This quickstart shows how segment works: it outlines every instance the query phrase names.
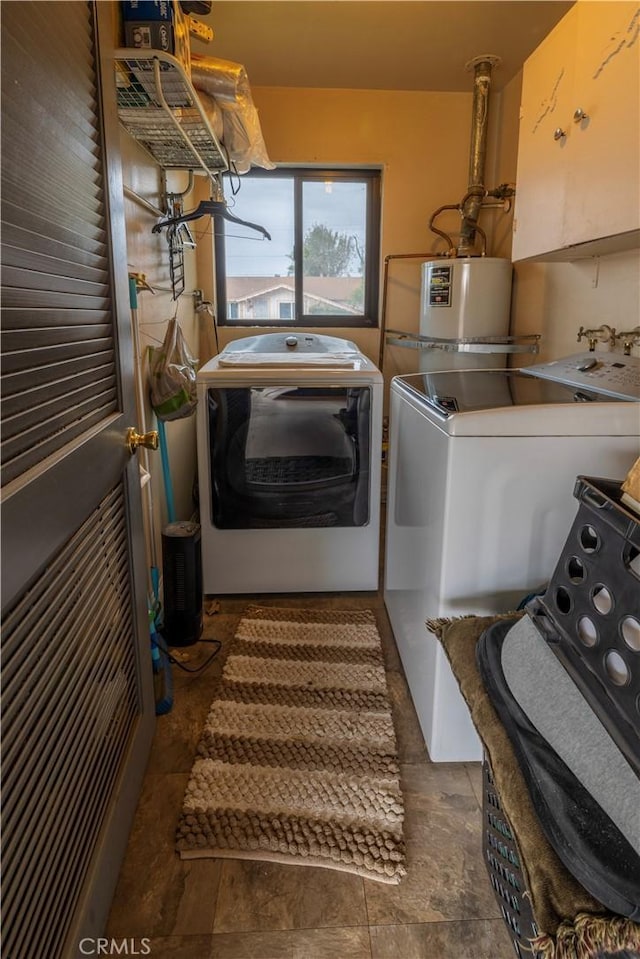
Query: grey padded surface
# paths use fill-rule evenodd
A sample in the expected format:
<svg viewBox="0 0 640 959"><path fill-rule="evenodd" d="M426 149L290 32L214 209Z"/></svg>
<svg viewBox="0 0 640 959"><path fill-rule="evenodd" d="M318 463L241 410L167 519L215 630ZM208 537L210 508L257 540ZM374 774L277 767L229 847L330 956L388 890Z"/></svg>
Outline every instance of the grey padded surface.
<svg viewBox="0 0 640 959"><path fill-rule="evenodd" d="M512 694L533 725L590 793L640 856L640 781L598 718L528 616L524 616L511 629L505 638L502 649L502 666L505 678Z"/></svg>

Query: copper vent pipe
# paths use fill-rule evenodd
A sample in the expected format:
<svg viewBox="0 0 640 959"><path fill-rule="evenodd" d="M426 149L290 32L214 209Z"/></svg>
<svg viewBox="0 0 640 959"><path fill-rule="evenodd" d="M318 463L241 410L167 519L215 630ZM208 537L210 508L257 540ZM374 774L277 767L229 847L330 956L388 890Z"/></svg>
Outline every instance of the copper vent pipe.
<svg viewBox="0 0 640 959"><path fill-rule="evenodd" d="M484 55L471 59L466 65L466 70L474 69L474 82L468 192L462 207L462 222L457 256L468 256L473 254L479 213L482 201L486 194L484 181L487 141L487 133L489 109L489 94L492 68L500 62L500 58L493 55Z"/></svg>

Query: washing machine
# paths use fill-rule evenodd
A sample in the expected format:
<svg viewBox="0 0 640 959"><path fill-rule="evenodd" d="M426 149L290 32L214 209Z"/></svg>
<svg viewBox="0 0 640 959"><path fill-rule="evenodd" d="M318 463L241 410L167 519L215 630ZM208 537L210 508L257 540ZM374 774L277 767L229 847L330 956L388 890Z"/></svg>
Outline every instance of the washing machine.
<svg viewBox="0 0 640 959"><path fill-rule="evenodd" d="M441 645L424 625L431 618L497 614L515 609L525 596L542 589L551 576L575 514L574 484L577 474L623 479L640 453L640 360L616 354L583 354L521 370L478 370L423 373L395 377L391 383L389 468L384 599L430 758L434 761L480 761L483 750Z"/></svg>
<svg viewBox="0 0 640 959"><path fill-rule="evenodd" d="M235 340L198 372L197 442L203 578L204 593L237 593L374 590L378 587L382 411L382 375L372 362L350 341L330 336L272 333Z"/></svg>

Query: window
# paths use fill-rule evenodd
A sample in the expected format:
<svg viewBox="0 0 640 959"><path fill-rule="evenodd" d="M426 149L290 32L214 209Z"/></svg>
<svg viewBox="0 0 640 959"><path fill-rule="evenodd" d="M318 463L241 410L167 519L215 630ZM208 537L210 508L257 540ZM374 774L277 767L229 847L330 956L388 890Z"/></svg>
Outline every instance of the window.
<svg viewBox="0 0 640 959"><path fill-rule="evenodd" d="M348 326L376 326L377 322L380 235L380 171L370 170L281 169L273 171L255 170L243 176L235 196L227 189L228 210L237 218L263 226L273 238L269 241L248 227L217 217L214 222L218 318L221 324L251 325Z"/></svg>

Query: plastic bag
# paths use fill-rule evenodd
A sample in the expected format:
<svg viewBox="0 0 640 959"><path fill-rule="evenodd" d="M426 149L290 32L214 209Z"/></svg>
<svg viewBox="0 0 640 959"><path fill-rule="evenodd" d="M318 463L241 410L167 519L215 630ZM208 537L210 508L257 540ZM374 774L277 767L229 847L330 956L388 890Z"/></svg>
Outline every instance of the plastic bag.
<svg viewBox="0 0 640 959"><path fill-rule="evenodd" d="M212 98L222 115L221 119L223 127L222 141L239 174L248 172L252 165L268 170L276 168L269 158L261 129L258 113L252 99L248 77L244 66L235 62L209 57L196 56L192 62L192 83L202 97ZM211 121L220 122L217 116L209 114ZM205 101L204 108L209 112L209 106Z"/></svg>
<svg viewBox="0 0 640 959"><path fill-rule="evenodd" d="M223 140L224 133L223 124L223 117L221 109L214 97L203 91L198 91L198 96L202 107L214 134L219 141Z"/></svg>
<svg viewBox="0 0 640 959"><path fill-rule="evenodd" d="M160 348L150 348L149 369L151 405L158 418L164 421L188 417L194 412L197 402L196 379L196 362L190 353L177 319L169 320L163 344Z"/></svg>
<svg viewBox="0 0 640 959"><path fill-rule="evenodd" d="M220 101L223 123L223 142L236 166L237 172L241 174L249 171L253 165L268 170L275 169L275 164L269 159L262 133L257 110L250 98L241 98L235 103Z"/></svg>
<svg viewBox="0 0 640 959"><path fill-rule="evenodd" d="M250 96L250 89L248 77L245 67L238 63L218 58L196 55L192 59L192 81L197 90L201 90L220 101L236 102L239 98Z"/></svg>

